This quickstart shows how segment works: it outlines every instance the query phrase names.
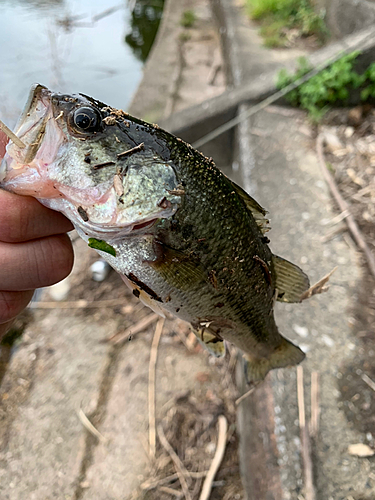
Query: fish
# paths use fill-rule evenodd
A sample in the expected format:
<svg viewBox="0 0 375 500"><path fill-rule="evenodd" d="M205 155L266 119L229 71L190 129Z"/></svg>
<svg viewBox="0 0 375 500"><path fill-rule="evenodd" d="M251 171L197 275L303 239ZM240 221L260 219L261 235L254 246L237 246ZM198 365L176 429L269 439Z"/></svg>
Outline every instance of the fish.
<svg viewBox="0 0 375 500"><path fill-rule="evenodd" d="M37 83L32 88L27 102L14 132L25 148L10 141L0 167L0 188L22 195L33 196L45 206L63 213L74 225L79 235L117 271L135 296L161 316L169 313L189 323L200 342L216 356L224 356L226 340L242 350L248 384L262 381L270 370L296 365L306 357L300 348L280 334L274 318L274 302L298 303L309 288L309 278L298 266L272 253L269 247L267 212L248 194L220 171L212 160L168 132L83 94L72 95L53 92Z"/></svg>

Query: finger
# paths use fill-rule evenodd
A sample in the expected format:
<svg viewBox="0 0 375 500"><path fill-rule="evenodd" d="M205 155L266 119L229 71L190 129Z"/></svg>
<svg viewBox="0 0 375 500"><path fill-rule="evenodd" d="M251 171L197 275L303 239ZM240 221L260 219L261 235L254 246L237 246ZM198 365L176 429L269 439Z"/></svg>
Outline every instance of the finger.
<svg viewBox="0 0 375 500"><path fill-rule="evenodd" d="M9 139L4 132L0 131L0 159L2 159L5 154L5 149L6 145L9 141Z"/></svg>
<svg viewBox="0 0 375 500"><path fill-rule="evenodd" d="M16 195L0 189L0 240L11 243L32 240L48 236L59 234L72 230L73 226L68 219L58 212L50 210L39 203L36 199L29 197Z"/></svg>
<svg viewBox="0 0 375 500"><path fill-rule="evenodd" d="M25 308L32 298L34 291L30 290L28 291L17 292L7 291L0 291L0 325L9 323L12 320Z"/></svg>
<svg viewBox="0 0 375 500"><path fill-rule="evenodd" d="M51 236L37 240L16 244L0 243L0 290L15 291L30 290L51 285L63 279L70 273L73 263L74 256L71 242L67 234Z"/></svg>

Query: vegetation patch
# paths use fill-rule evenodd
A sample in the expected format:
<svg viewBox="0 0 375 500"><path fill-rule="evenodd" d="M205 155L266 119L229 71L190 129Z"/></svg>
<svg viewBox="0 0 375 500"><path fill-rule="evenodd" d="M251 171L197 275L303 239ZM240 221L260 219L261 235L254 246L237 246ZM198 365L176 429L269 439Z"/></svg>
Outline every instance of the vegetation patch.
<svg viewBox="0 0 375 500"><path fill-rule="evenodd" d="M195 12L192 10L187 10L183 12L183 13L180 20L180 25L185 28L189 28L193 27L194 23L195 23L197 18Z"/></svg>
<svg viewBox="0 0 375 500"><path fill-rule="evenodd" d="M269 47L284 47L292 45L294 41L298 38L313 36L321 43L325 42L328 32L322 15L316 13L313 7L311 0L246 0L248 10L250 17L261 22L261 35L264 37L265 45Z"/></svg>
<svg viewBox="0 0 375 500"><path fill-rule="evenodd" d="M354 52L343 57L296 89L287 94L286 98L293 106L297 106L308 111L311 118L315 121L319 121L332 104L338 104L343 105L347 104L349 97L356 90L360 99L364 102L374 101L375 95L375 63L372 63L363 73L358 73L355 68L355 65L359 52ZM285 69L281 70L278 76L277 86L280 90L300 78L312 69L306 58L299 58L299 67L294 75L289 74Z"/></svg>

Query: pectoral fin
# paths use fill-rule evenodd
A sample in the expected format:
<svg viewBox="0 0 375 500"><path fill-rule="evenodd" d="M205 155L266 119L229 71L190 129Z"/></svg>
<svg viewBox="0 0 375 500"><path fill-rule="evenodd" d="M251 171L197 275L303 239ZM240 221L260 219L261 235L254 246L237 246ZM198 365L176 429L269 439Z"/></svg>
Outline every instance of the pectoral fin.
<svg viewBox="0 0 375 500"><path fill-rule="evenodd" d="M275 286L278 291L277 301L286 302L290 303L295 302L300 302L302 294L309 289L310 284L307 275L296 265L278 256L273 255L273 264L276 277Z"/></svg>
<svg viewBox="0 0 375 500"><path fill-rule="evenodd" d="M199 261L193 257L173 248L169 247L158 241L154 241L154 246L157 257L156 261L146 261L152 267L171 285L181 290L190 289L192 285L201 282L206 282L208 278L207 274Z"/></svg>
<svg viewBox="0 0 375 500"><path fill-rule="evenodd" d="M282 342L268 357L256 358L247 353L244 354L245 362L245 371L246 379L248 384L258 382L264 379L269 371L276 368L282 368L299 364L305 357L305 355L301 349L283 337L282 338Z"/></svg>

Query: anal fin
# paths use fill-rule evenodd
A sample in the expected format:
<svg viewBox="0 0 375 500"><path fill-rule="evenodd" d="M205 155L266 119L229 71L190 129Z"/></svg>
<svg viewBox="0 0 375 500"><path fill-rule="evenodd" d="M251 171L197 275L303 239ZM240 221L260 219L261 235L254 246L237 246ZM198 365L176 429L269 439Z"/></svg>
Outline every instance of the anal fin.
<svg viewBox="0 0 375 500"><path fill-rule="evenodd" d="M269 371L276 368L282 368L299 364L305 357L305 355L301 349L283 337L282 338L282 342L268 357L256 358L247 353L244 354L245 364L245 371L246 379L248 384L254 383L263 380Z"/></svg>
<svg viewBox="0 0 375 500"><path fill-rule="evenodd" d="M295 302L301 302L301 297L304 292L309 289L310 285L308 276L296 265L274 254L272 258L275 274L276 275L275 286L278 291L277 301L292 303Z"/></svg>

